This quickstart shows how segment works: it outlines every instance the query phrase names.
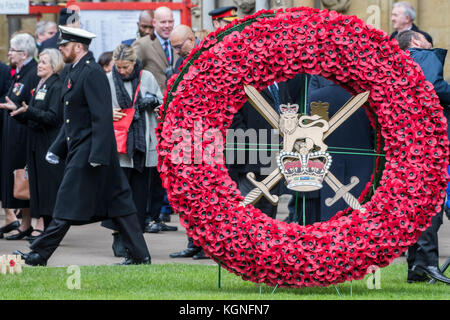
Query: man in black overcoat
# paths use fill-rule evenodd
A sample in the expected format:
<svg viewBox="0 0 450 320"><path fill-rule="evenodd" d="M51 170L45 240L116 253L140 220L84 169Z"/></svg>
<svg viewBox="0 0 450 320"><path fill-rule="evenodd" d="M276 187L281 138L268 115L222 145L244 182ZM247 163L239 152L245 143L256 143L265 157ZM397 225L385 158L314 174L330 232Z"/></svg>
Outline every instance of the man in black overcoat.
<svg viewBox="0 0 450 320"><path fill-rule="evenodd" d="M57 163L66 158L66 167L63 179L58 192L52 222L42 235L31 244L32 253L23 254L26 263L32 265L44 265L56 249L71 226L85 224L110 218L116 223L123 237L128 256L122 264L150 264L150 255L137 218L130 187L119 165L112 122L111 95L109 85L104 72L87 49L94 35L82 29L59 26L61 30L60 50L66 63L73 64L65 79L61 95L64 108L64 116L63 125L55 141L50 148L46 158L50 162Z"/></svg>
<svg viewBox="0 0 450 320"><path fill-rule="evenodd" d="M359 197L372 176L375 158L373 157L374 141L373 131L365 110L362 106L324 141L329 148L333 161L330 170L343 185L349 185L353 176L358 177L360 182L350 191L355 197ZM335 193L325 182L322 189L312 192L295 194L289 205L289 209L292 221L298 221L303 225L303 196L305 196L305 224L312 224L316 222L328 221L338 212L349 207L342 198L330 207L325 205L325 199L334 197ZM307 111L311 113L311 102L329 102L329 114L330 118L351 98L351 94L337 84L318 75L312 75L309 81ZM349 149L359 149L352 155Z"/></svg>

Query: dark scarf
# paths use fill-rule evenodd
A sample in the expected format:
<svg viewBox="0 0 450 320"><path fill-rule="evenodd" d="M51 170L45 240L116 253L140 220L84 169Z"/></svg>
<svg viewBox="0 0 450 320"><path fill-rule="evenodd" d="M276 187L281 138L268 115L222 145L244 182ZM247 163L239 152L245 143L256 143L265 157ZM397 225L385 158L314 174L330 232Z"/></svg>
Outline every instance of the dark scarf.
<svg viewBox="0 0 450 320"><path fill-rule="evenodd" d="M135 114L127 135L127 154L130 159L133 159L135 169L142 171L145 165L146 148L145 135L145 117L144 110L141 111L139 107L140 103L140 94L138 94L135 103ZM116 95L119 106L123 109L133 108L133 101L140 79L141 72L143 68L141 62L137 60L133 71L128 77L124 78L120 75L116 67L114 66L112 71L113 79L116 91ZM125 87L124 82L131 82L132 86L132 96L129 95Z"/></svg>

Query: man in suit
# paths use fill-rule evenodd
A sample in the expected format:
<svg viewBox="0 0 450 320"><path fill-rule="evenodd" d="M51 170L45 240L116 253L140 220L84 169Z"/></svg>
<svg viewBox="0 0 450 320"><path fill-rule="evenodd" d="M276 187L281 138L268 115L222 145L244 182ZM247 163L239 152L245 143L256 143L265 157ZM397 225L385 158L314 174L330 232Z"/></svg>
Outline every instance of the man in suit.
<svg viewBox="0 0 450 320"><path fill-rule="evenodd" d="M181 57L177 60L174 72L179 73L179 68L185 59L189 54L200 42L200 40L196 38L194 33L191 28L185 25L178 25L172 32L170 36L170 40L173 50ZM195 245L192 238L188 237L188 244L186 249L181 251L170 254L170 258L184 258L191 257L195 260L207 258L204 253L201 247Z"/></svg>
<svg viewBox="0 0 450 320"><path fill-rule="evenodd" d="M133 38L122 41L122 44L126 44L130 46L132 45L135 40L144 37L148 35L150 35L151 39L153 40L155 39L153 23L153 18L154 16L153 11L149 10L145 10L140 13L138 22L137 23L138 29L137 33L136 38Z"/></svg>
<svg viewBox="0 0 450 320"><path fill-rule="evenodd" d="M133 47L138 57L142 62L145 69L151 72L155 77L162 92L165 92L167 79L166 72L170 72L179 56L173 50L170 44L169 38L174 26L174 20L172 10L166 7L159 7L154 12L154 16L153 23L155 38L153 41L149 35L148 35L136 40L133 44Z"/></svg>
<svg viewBox="0 0 450 320"><path fill-rule="evenodd" d="M418 32L424 35L428 42L430 42L433 46L433 40L431 36L427 33L421 30L413 23L416 17L416 11L412 5L405 1L401 1L403 2L398 2L394 4L391 17L394 31L390 38L391 40L397 37L400 32L410 30Z"/></svg>
<svg viewBox="0 0 450 320"><path fill-rule="evenodd" d="M88 46L95 35L81 29L60 26L61 33L60 50L66 63L70 64L61 93L61 97L64 107L63 125L56 139L50 148L46 158L48 162L56 164L66 158L66 169L56 199L52 221L44 233L33 242L30 253L26 254L19 252L28 265L46 265L47 261L58 247L71 225L81 225L101 220L112 219L122 235L128 256L122 264L151 264L150 255L138 221L130 187L119 164L112 122L111 95L107 78L103 70L95 61L91 52L88 52Z"/></svg>
<svg viewBox="0 0 450 320"><path fill-rule="evenodd" d="M166 84L168 77L173 74L173 68L177 59L179 58L178 54L174 52L170 44L169 38L174 26L174 20L172 10L164 6L157 8L154 12L153 26L154 28L154 40L148 35L138 39L132 44L137 56L142 62L145 70L150 71L155 77L162 92L166 91ZM147 211L149 225L146 227L145 232L152 233L157 233L161 231L177 231L176 227L167 225L162 221L160 216L161 210L164 204L164 191L159 176L155 176L149 180L150 185L149 189L153 193L160 194L161 201L149 201ZM153 195L152 199L156 199Z"/></svg>

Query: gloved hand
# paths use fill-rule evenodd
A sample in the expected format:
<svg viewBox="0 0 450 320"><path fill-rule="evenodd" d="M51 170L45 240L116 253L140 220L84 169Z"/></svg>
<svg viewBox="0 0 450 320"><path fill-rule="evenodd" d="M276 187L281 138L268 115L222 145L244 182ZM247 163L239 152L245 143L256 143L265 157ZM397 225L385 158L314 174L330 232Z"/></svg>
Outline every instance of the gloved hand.
<svg viewBox="0 0 450 320"><path fill-rule="evenodd" d="M51 152L47 152L46 156L45 157L46 161L50 163L51 164L58 164L60 159L59 157Z"/></svg>

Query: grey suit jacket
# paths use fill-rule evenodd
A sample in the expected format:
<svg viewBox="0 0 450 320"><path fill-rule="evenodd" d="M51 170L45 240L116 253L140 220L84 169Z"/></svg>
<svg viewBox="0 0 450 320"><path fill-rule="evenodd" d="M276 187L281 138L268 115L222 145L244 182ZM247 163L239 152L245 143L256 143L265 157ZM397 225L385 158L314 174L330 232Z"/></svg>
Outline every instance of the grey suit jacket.
<svg viewBox="0 0 450 320"><path fill-rule="evenodd" d="M153 74L157 81L163 95L166 88L166 76L164 70L169 67L167 59L163 49L158 39L151 40L150 36L145 36L138 39L132 45L136 53L138 58L143 62L144 69L149 71ZM176 61L180 57L174 52L172 52L172 66L174 66Z"/></svg>

